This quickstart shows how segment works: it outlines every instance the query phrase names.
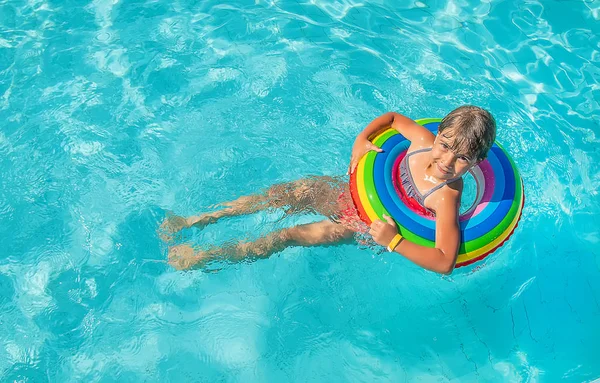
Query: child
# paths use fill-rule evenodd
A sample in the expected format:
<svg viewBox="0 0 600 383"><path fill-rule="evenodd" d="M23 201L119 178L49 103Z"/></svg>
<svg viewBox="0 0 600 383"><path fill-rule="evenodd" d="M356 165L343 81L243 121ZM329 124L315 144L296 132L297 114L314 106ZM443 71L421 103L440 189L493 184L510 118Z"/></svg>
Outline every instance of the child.
<svg viewBox="0 0 600 383"><path fill-rule="evenodd" d="M463 182L462 177L467 171L485 158L495 139L496 131L495 121L488 111L474 106L462 106L449 113L440 123L437 136L408 118L396 113L387 113L373 120L357 137L353 146L349 169L349 173L354 172L360 158L369 151L382 151L369 140L380 131L391 126L411 142L408 153L400 165L400 177L406 196L412 204L435 216L436 222L436 248L430 248L418 245L402 238L398 233L397 226L390 217L372 223L369 232L376 243L402 255L420 266L439 273L450 274L454 268L460 244L460 233L458 219ZM283 208L289 214L304 211L313 211L328 218L321 221L288 228L272 233L253 242L240 243L224 247L196 251L187 244L169 248L169 263L177 269L199 267L216 258L225 258L235 261L247 258L265 258L290 246L305 246L328 245L351 241L355 232L364 231L351 198L347 181L330 177L312 177L293 182L271 186L265 193L243 197L224 204L225 208L217 211L187 218L175 216L168 217L160 227L167 233L175 233L183 228L196 227L201 228L222 218L253 213L266 208Z"/></svg>

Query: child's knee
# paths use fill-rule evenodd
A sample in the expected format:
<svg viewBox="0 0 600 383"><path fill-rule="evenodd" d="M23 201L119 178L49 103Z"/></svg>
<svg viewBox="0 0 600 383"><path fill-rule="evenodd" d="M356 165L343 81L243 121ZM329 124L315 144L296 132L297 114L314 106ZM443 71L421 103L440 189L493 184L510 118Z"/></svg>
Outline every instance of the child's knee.
<svg viewBox="0 0 600 383"><path fill-rule="evenodd" d="M297 240L300 236L298 232L297 227L292 227L290 228L286 228L281 230L276 233L275 234L276 238L281 241L285 242L289 242Z"/></svg>
<svg viewBox="0 0 600 383"><path fill-rule="evenodd" d="M318 245L336 242L345 239L349 234L351 237L351 232L340 225L338 225L328 222L319 222L311 224L297 226L285 229L280 231L281 239L288 243L292 243L305 246Z"/></svg>
<svg viewBox="0 0 600 383"><path fill-rule="evenodd" d="M278 240L288 245L306 245L310 244L310 236L308 236L306 231L301 227L297 226L283 229L279 231L276 235Z"/></svg>

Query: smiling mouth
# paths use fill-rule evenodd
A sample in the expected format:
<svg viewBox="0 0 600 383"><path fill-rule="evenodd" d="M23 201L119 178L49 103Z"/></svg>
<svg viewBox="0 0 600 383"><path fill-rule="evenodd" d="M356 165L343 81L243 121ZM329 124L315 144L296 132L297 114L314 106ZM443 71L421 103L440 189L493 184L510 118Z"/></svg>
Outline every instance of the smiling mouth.
<svg viewBox="0 0 600 383"><path fill-rule="evenodd" d="M443 173L446 174L450 174L452 173L448 170L443 169L438 163L437 165L438 169Z"/></svg>

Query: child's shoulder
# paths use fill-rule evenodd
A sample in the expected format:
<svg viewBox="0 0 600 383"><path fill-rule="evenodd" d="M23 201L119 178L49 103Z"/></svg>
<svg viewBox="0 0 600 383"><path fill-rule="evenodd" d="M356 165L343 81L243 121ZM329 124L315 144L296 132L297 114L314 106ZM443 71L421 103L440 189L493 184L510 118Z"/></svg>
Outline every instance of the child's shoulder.
<svg viewBox="0 0 600 383"><path fill-rule="evenodd" d="M410 118L396 113L392 113L393 118L392 123L392 128L396 129L401 134L412 143L423 147L428 145L431 146L436 136L431 131Z"/></svg>
<svg viewBox="0 0 600 383"><path fill-rule="evenodd" d="M426 148L430 148L433 146L435 139L435 135L428 129L420 125L415 122L415 128L413 133L411 136L411 147L415 149Z"/></svg>
<svg viewBox="0 0 600 383"><path fill-rule="evenodd" d="M444 186L432 193L427 202L431 206L427 206L427 207L437 212L441 206L441 205L445 205L447 207L454 207L458 210L461 201L461 197L464 185L462 177L445 184Z"/></svg>
<svg viewBox="0 0 600 383"><path fill-rule="evenodd" d="M453 193L461 193L463 189L464 185L464 182L463 177L460 177L447 183L443 189L445 189Z"/></svg>

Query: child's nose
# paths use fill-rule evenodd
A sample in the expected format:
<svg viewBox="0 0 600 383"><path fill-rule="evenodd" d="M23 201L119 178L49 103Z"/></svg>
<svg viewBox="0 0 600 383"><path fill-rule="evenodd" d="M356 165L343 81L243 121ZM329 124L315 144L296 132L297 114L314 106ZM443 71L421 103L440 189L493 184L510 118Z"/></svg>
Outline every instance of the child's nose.
<svg viewBox="0 0 600 383"><path fill-rule="evenodd" d="M456 156L451 152L448 152L443 158L443 162L446 167L449 168L453 167L456 160Z"/></svg>

